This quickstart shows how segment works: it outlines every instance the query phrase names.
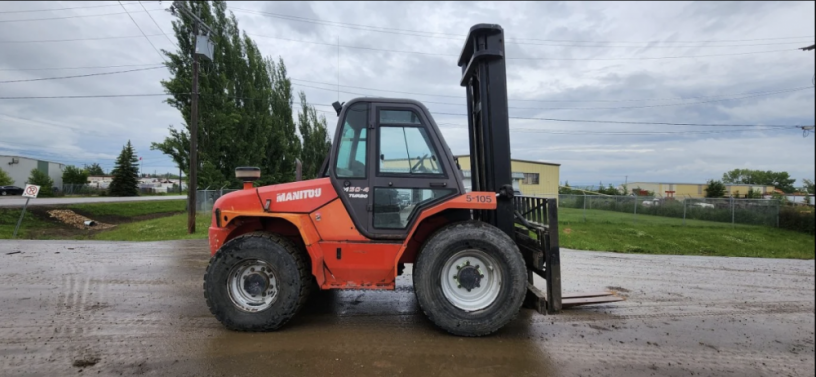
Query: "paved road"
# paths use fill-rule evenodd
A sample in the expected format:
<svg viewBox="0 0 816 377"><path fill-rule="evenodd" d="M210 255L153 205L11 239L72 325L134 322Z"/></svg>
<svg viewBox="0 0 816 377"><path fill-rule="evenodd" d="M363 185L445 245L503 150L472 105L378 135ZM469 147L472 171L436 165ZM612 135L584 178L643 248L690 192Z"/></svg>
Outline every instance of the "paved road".
<svg viewBox="0 0 816 377"><path fill-rule="evenodd" d="M187 195L176 195L172 196L150 196L128 197L73 197L51 198L39 198L31 199L28 206L64 205L69 204L94 203L123 202L144 201L174 200L187 199ZM18 196L0 196L0 207L21 207L26 203L26 198Z"/></svg>
<svg viewBox="0 0 816 377"><path fill-rule="evenodd" d="M419 312L411 286L410 269L400 278L395 292L331 291L313 296L305 310L282 330L272 333L239 333L226 330L208 313L202 294L202 277L209 258L204 241L129 243L73 241L0 241L0 376L102 375L189 376L583 376L812 376L814 368L814 261L658 256L566 251L562 255L565 291L585 291L612 286L628 298L625 302L568 310L559 315L543 316L525 308L513 323L493 336L475 339L454 337L438 330Z"/></svg>

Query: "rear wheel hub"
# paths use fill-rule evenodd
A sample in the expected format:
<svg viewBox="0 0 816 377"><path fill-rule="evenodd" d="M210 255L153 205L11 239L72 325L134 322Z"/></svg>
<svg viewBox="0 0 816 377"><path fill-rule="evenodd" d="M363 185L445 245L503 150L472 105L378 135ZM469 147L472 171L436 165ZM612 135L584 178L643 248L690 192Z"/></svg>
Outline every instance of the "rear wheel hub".
<svg viewBox="0 0 816 377"><path fill-rule="evenodd" d="M468 291L470 291L475 288L480 287L481 279L485 276L479 271L479 267L475 266L468 265L460 268L456 278L459 284L459 287Z"/></svg>

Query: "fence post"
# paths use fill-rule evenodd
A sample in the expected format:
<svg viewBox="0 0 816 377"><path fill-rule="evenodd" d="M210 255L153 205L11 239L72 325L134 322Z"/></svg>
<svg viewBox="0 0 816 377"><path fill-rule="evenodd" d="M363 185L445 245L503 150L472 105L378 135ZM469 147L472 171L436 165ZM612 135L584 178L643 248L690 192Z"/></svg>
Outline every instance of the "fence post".
<svg viewBox="0 0 816 377"><path fill-rule="evenodd" d="M637 206L638 202L638 197L636 194L634 197L634 211L633 220L633 224L636 223Z"/></svg>
<svg viewBox="0 0 816 377"><path fill-rule="evenodd" d="M683 203L683 224L685 227L686 223L686 201L684 198Z"/></svg>
<svg viewBox="0 0 816 377"><path fill-rule="evenodd" d="M780 219L780 205L777 201L776 206L777 210L776 219L776 227L779 228L780 224L779 225Z"/></svg>
<svg viewBox="0 0 816 377"><path fill-rule="evenodd" d="M586 192L582 193L584 194L583 212L584 222L586 222L586 203L587 197Z"/></svg>
<svg viewBox="0 0 816 377"><path fill-rule="evenodd" d="M735 197L731 196L731 200L732 218L732 228L735 227L735 203L734 198Z"/></svg>

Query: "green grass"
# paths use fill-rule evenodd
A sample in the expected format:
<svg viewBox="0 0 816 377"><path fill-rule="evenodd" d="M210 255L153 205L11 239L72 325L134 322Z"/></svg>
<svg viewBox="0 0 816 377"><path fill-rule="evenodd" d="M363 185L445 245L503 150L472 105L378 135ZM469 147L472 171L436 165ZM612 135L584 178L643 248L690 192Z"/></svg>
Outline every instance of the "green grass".
<svg viewBox="0 0 816 377"><path fill-rule="evenodd" d="M13 235L14 229L19 219L22 209L18 208L0 208L0 239L11 239ZM49 224L33 215L31 212L26 212L20 228L18 232L18 238L24 237L30 230L43 228L49 226Z"/></svg>
<svg viewBox="0 0 816 377"><path fill-rule="evenodd" d="M97 217L103 217L104 223L108 220L126 221L134 217L157 214L184 213L186 200L169 200L167 201L151 201L107 203L78 204L63 206L57 206L53 207L66 208L96 220L101 220ZM29 207L18 233L18 238L25 239L30 237L41 239L66 238L65 232L54 232L55 228L59 227L45 218L49 217L41 212L45 209L41 207ZM0 239L11 239L14 229L21 212L21 208L0 208ZM35 213L33 211L39 212L39 216ZM182 226L186 229L186 225Z"/></svg>
<svg viewBox="0 0 816 377"><path fill-rule="evenodd" d="M101 232L92 237L96 240L121 241L155 241L189 239L206 239L208 227L210 226L211 217L207 215L200 215L196 217L196 233L191 235L187 233L187 214L179 214L166 217L118 225L116 228Z"/></svg>
<svg viewBox="0 0 816 377"><path fill-rule="evenodd" d="M632 214L598 210L586 210L587 222L583 221L583 209L559 208L559 226L560 246L571 249L609 251L624 253L668 254L776 258L814 259L814 248L816 244L812 235L769 227L744 225L715 222L687 220L684 227L682 219L642 215L638 215L634 224Z"/></svg>
<svg viewBox="0 0 816 377"><path fill-rule="evenodd" d="M733 226L728 223L688 220L684 226L682 219L642 215L638 215L634 224L632 214L598 210L586 210L587 222L584 222L582 209L559 208L560 246L571 249L607 251L627 253L700 255L746 257L813 259L816 246L813 235L762 226L740 225ZM197 217L196 234L187 235L187 216L184 212L185 200L172 201L85 204L67 207L91 216L131 217L161 213L177 213L173 215L148 220L119 224L113 229L93 234L92 238L98 240L133 241L155 241L185 239L205 239L211 216L203 214ZM18 237L23 238L30 232L41 234L40 238L67 237L82 239L88 237L81 233L70 236L49 234L43 231L56 226L28 212ZM21 209L0 209L0 239L10 239Z"/></svg>
<svg viewBox="0 0 816 377"><path fill-rule="evenodd" d="M109 203L76 204L67 206L67 208L91 216L108 216L131 217L160 213L184 212L186 200L163 200L161 201L147 201L131 202Z"/></svg>

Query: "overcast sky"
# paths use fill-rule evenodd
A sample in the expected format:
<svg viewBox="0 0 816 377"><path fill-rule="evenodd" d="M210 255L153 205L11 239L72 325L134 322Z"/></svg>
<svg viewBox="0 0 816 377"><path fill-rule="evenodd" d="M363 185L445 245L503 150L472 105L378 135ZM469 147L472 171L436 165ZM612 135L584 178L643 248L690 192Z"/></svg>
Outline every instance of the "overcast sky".
<svg viewBox="0 0 816 377"><path fill-rule="evenodd" d="M814 2L595 2L475 3L453 2L228 2L242 29L255 39L264 55L283 58L296 85L327 117L332 136L336 121L330 102L366 95L411 98L426 103L455 154L468 153L465 116L464 88L458 86L461 71L456 62L468 28L477 23L498 23L506 30L512 157L561 163L561 180L574 185L644 181L701 182L734 168L785 170L798 179L814 177L814 137L797 128L769 128L773 125L814 125L814 52L796 49L814 44ZM175 49L163 32L173 38L168 1L123 2L133 21L118 2L1 2L0 7L0 97L163 94L159 81L169 75L165 68L69 79L15 82L10 81L150 68L163 61L136 26L134 20L158 49ZM169 125L181 127L181 115L158 96L108 98L0 99L0 152L79 165L98 162L108 171L128 138L143 158L143 172L178 172L170 158L148 148L151 142L164 140ZM757 125L761 127L714 127L607 123L603 121ZM570 122L521 118L563 119Z"/></svg>

